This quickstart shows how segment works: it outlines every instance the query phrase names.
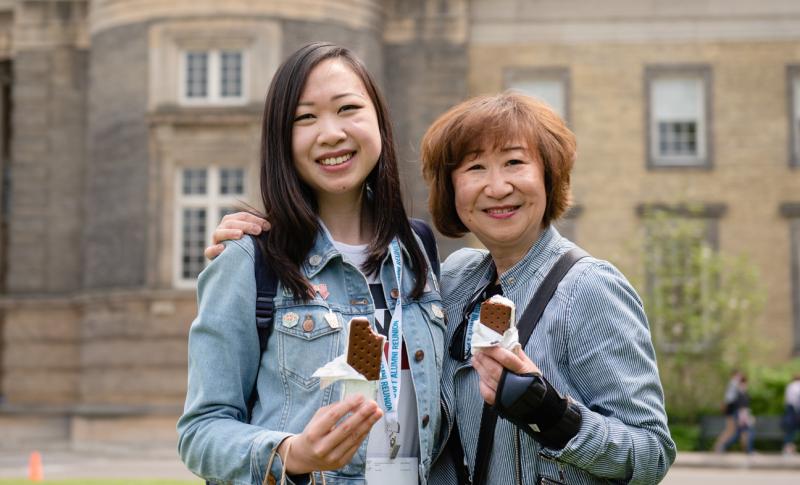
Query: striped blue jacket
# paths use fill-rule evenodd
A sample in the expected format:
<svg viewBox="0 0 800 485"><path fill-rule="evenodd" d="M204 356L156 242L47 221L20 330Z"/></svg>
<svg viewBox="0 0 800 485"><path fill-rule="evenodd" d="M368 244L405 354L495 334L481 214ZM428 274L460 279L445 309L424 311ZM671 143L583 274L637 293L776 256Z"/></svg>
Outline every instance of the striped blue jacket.
<svg viewBox="0 0 800 485"><path fill-rule="evenodd" d="M544 448L508 421L498 420L488 476L492 484L534 484L538 476L558 480L562 474L568 484L624 483L655 484L661 480L674 460L676 450L668 430L663 395L647 321L640 298L622 274L608 262L586 257L577 263L562 280L524 350L555 388L577 402L583 416L580 432L561 451ZM473 472L483 401L479 392L479 378L468 360L461 362L445 354L442 388L446 419L441 435L448 437L456 420L469 468ZM443 265L441 287L448 325L448 343L463 317L464 308L474 293L485 285L493 275L494 266L489 254L483 250L463 249L450 256ZM524 258L500 277L503 295L515 302L518 318L558 257L575 246L551 227L546 230ZM441 452L432 472L431 484L457 483L450 455Z"/></svg>

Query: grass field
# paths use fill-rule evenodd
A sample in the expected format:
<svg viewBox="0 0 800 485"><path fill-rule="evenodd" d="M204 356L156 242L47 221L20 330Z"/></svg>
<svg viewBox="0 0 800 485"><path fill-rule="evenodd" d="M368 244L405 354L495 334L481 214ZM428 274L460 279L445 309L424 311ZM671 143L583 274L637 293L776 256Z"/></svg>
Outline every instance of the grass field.
<svg viewBox="0 0 800 485"><path fill-rule="evenodd" d="M47 480L40 482L32 482L26 479L0 479L0 485L31 485L35 483L41 485L199 485L204 483L198 479L189 481L181 480L145 479L71 479Z"/></svg>

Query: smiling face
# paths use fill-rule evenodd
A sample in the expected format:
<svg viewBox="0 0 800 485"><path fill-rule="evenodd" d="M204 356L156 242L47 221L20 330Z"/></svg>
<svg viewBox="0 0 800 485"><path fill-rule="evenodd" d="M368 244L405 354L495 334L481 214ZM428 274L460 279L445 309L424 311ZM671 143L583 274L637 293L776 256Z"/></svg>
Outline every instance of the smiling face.
<svg viewBox="0 0 800 485"><path fill-rule="evenodd" d="M375 166L381 153L382 144L376 111L362 81L347 64L335 58L323 61L313 68L309 74L299 100L292 130L292 152L294 165L301 179L313 189L320 205L332 200L350 198L358 200L365 180Z"/></svg>
<svg viewBox="0 0 800 485"><path fill-rule="evenodd" d="M547 205L543 162L527 146L525 142L513 141L498 147L483 146L467 155L451 174L455 197L455 209L461 221L492 253L505 252L524 253L536 242L543 228L543 216Z"/></svg>

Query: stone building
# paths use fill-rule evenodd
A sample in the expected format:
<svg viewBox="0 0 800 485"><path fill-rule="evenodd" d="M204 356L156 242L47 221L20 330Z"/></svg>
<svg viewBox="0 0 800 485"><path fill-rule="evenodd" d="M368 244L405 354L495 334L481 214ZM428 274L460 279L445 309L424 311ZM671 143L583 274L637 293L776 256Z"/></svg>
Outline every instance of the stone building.
<svg viewBox="0 0 800 485"><path fill-rule="evenodd" d="M587 8L588 1L561 0L0 0L0 267L3 295L0 304L0 426L16 440L174 442L174 424L185 394L187 330L195 312L194 278L203 265L202 250L219 216L244 202L255 203L260 112L268 81L281 59L308 40L330 40L356 49L382 84L390 103L399 141L407 201L415 214L425 216L426 190L419 177L416 146L427 125L448 107L470 95L513 88L541 97L562 113L579 138L579 156L574 175L575 208L561 228L591 252L619 264L627 272L638 271L636 246L643 207L698 205L716 246L731 253L747 253L760 269L769 300L762 320L754 323L781 361L800 351L800 6L793 0L707 0L700 2L612 0ZM465 242L441 239L444 254Z"/></svg>

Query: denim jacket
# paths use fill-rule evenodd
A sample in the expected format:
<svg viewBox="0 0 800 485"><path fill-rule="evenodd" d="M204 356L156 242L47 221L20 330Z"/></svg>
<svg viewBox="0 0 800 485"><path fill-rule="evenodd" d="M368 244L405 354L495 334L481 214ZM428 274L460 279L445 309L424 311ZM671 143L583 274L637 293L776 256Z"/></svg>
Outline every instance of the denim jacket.
<svg viewBox="0 0 800 485"><path fill-rule="evenodd" d="M623 275L609 263L592 258L586 258L575 264L562 280L524 350L556 390L574 400L581 411L582 423L578 434L561 450L543 448L527 434L506 420L498 419L488 474L489 484L534 484L539 476L573 485L608 483L655 484L663 478L674 459L676 450L668 430L663 395L647 321L640 299ZM462 362L447 355L445 359L442 384L445 406L444 436L451 433L455 416L470 472L473 473L483 402L479 389L479 378L469 359ZM494 262L486 251L463 249L450 256L442 267L442 285L448 323L448 343L463 318L464 308L476 291L490 281L494 273ZM546 229L525 257L499 277L504 296L515 302L519 317L551 268L562 254L576 246L551 227ZM451 458L446 451L437 460L431 475L431 483L444 485L457 482Z"/></svg>
<svg viewBox="0 0 800 485"><path fill-rule="evenodd" d="M319 407L336 402L342 393L340 382L321 390L318 378L311 377L315 370L346 351L346 325L353 316L367 317L374 325L374 306L366 279L356 268L345 261L321 230L300 269L312 284L326 284L330 295L323 299L318 292L310 301L294 300L290 292L280 284L275 298L274 327L265 353L260 352L255 320L256 287L253 266L254 245L250 238L227 242L225 251L202 272L198 281L198 314L189 332L189 380L184 412L178 423L180 457L190 470L208 480L226 484L261 485L271 453L287 436L301 432ZM419 468L420 483L426 483L431 463L434 437L440 426L440 383L445 327L437 283L429 270L425 293L416 301L408 296L413 287L412 274L404 256L403 301L403 334L407 352L416 357L409 360L417 400L420 457ZM366 439L351 462L342 469L326 473L327 483L355 485L364 483ZM393 308L392 290L397 288L391 258L387 256L380 272L387 303ZM246 415L246 403L254 385L257 389L258 400L248 424ZM277 453L271 471L273 477L280 477L282 463ZM331 310L339 321L338 327L331 327L324 317ZM310 319L314 322L312 330L304 323Z"/></svg>

